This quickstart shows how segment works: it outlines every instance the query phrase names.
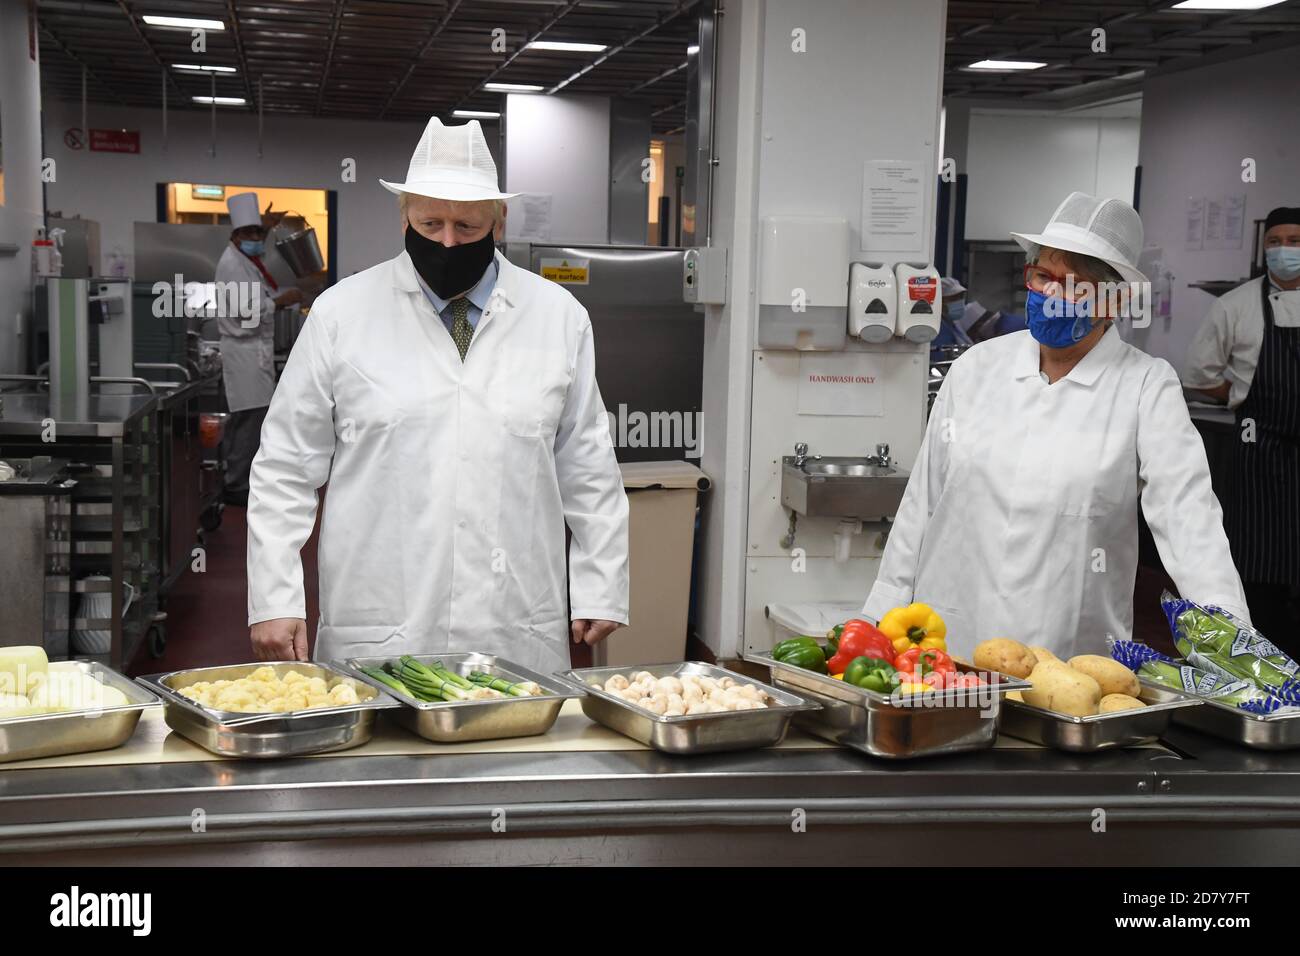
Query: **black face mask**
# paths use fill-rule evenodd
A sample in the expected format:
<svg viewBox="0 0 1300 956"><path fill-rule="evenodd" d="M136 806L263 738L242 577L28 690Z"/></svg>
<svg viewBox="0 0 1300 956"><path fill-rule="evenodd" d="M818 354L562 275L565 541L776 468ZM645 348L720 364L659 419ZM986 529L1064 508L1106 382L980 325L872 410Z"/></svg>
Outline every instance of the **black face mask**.
<svg viewBox="0 0 1300 956"><path fill-rule="evenodd" d="M405 247L417 271L434 293L444 300L471 290L482 277L494 257L495 246L493 233L490 229L480 240L448 247L422 235L408 220L408 227L405 231Z"/></svg>

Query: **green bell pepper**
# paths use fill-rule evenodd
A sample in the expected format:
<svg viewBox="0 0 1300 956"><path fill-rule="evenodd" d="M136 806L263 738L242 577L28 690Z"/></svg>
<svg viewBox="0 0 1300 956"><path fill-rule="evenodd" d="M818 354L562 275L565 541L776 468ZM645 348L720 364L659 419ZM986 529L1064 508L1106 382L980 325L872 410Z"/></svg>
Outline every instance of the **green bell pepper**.
<svg viewBox="0 0 1300 956"><path fill-rule="evenodd" d="M853 659L845 670L844 681L849 684L878 693L890 694L896 685L895 675L897 671L889 661L879 658L861 656Z"/></svg>
<svg viewBox="0 0 1300 956"><path fill-rule="evenodd" d="M827 673L826 660L820 647L815 642L810 646L797 646L788 649L782 657L778 658L782 663L823 674Z"/></svg>
<svg viewBox="0 0 1300 956"><path fill-rule="evenodd" d="M771 654L773 658L779 661L784 661L786 655L798 649L815 648L821 651L815 637L801 636L779 642L772 650Z"/></svg>

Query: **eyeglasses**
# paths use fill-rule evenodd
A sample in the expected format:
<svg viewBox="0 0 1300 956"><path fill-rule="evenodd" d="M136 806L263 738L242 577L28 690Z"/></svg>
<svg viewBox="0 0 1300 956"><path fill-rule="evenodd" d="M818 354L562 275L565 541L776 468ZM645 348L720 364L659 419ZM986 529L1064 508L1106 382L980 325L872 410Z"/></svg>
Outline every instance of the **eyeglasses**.
<svg viewBox="0 0 1300 956"><path fill-rule="evenodd" d="M1067 288L1073 291L1073 301L1079 301L1084 298L1090 283L1079 281L1067 282L1067 275L1058 275L1045 268L1035 264L1026 264L1024 268L1024 278L1026 286L1029 290L1056 297L1065 298Z"/></svg>

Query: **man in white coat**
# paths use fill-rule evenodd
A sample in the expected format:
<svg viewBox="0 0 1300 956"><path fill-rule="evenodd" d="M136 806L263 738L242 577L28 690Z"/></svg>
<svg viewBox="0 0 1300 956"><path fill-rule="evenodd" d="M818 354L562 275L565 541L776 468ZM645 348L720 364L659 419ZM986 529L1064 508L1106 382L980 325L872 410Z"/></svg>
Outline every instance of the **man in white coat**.
<svg viewBox="0 0 1300 956"><path fill-rule="evenodd" d="M569 666L566 635L593 645L628 620L628 507L595 374L592 329L587 313L566 289L510 263L494 246L504 228L504 195L478 122L446 128L433 117L415 150L405 183L383 185L400 196L405 252L337 284L316 300L310 319L295 344L267 417L252 474L248 518L249 619L253 649L259 660L306 659L307 631L300 550L314 527L319 489L329 482L319 548L321 606L316 659L473 651L497 654L544 673ZM565 524L571 532L566 589Z"/></svg>
<svg viewBox="0 0 1300 956"><path fill-rule="evenodd" d="M223 483L225 503L244 507L248 498L250 468L258 447L258 438L274 386L274 310L301 301L301 292L296 288L280 290L262 261L266 235L255 192L232 195L227 201L232 229L230 241L219 260L215 276L223 376L229 413L224 432L223 449L226 467Z"/></svg>

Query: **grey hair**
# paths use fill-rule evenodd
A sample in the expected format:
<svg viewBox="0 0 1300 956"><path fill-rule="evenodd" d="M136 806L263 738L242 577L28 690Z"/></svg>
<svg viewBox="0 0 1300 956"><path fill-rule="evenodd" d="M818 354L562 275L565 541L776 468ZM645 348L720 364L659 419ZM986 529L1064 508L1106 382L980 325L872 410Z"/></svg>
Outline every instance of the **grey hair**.
<svg viewBox="0 0 1300 956"><path fill-rule="evenodd" d="M505 214L505 201L500 199L485 200L483 201L492 203L493 211L493 226L503 221ZM398 196L399 212L404 222L408 217L408 210L412 193L400 192Z"/></svg>

